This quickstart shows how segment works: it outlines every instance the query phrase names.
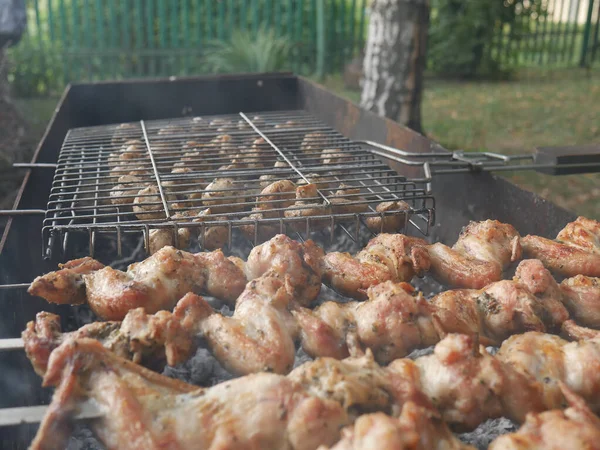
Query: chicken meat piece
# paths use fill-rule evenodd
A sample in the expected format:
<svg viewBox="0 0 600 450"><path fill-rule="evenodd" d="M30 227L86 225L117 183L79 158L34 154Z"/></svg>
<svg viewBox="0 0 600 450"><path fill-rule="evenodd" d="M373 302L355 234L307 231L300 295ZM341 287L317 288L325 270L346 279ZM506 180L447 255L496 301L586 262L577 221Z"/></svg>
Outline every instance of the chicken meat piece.
<svg viewBox="0 0 600 450"><path fill-rule="evenodd" d="M256 200L258 210L266 210L287 208L293 204L296 196L296 186L291 180L279 180L270 184L262 190Z"/></svg>
<svg viewBox="0 0 600 450"><path fill-rule="evenodd" d="M118 184L111 188L109 195L111 203L116 206L131 206L140 190L148 185L139 177L132 175L124 175L119 177Z"/></svg>
<svg viewBox="0 0 600 450"><path fill-rule="evenodd" d="M369 349L364 355L357 355L340 361L332 358L317 358L298 367L291 372L289 377L300 384L310 393L321 398L335 400L344 406L352 418L365 413L379 411L398 416L406 402L411 401L425 407L435 406L444 420L457 430L472 429L487 419L505 416L517 421L523 421L527 412L539 412L545 409L542 390L537 380L529 378L486 352L473 336L450 334L436 345L433 354L412 360L407 358L394 360L386 367L379 367Z"/></svg>
<svg viewBox="0 0 600 450"><path fill-rule="evenodd" d="M563 385L563 393L570 407L564 410L554 410L536 414L529 414L520 429L514 433L503 435L494 440L488 448L492 450L596 450L600 449L600 419L593 414L582 399L570 391Z"/></svg>
<svg viewBox="0 0 600 450"><path fill-rule="evenodd" d="M278 176L274 174L264 174L259 177L259 185L261 190L265 188L271 184L276 181L278 181Z"/></svg>
<svg viewBox="0 0 600 450"><path fill-rule="evenodd" d="M82 402L92 400L103 417L90 420L90 425L102 444L109 450L182 448L219 449L231 448L248 449L277 448L311 450L321 445L332 445L339 439L341 427L349 423L345 412L338 403L317 398L303 391L300 386L284 376L265 373L251 375L226 382L207 389L197 387L157 374L118 357L93 340L81 339L66 342L53 352L43 385L57 387L51 404L30 447L33 450L64 448L69 437L73 414Z"/></svg>
<svg viewBox="0 0 600 450"><path fill-rule="evenodd" d="M325 172L323 173L312 173L306 174L304 178L301 178L296 181L296 185L300 186L308 184L314 184L321 191L325 190L334 189L338 183L334 179L334 175L330 172Z"/></svg>
<svg viewBox="0 0 600 450"><path fill-rule="evenodd" d="M118 356L148 367L161 369L165 362L172 366L184 362L192 356L196 348L195 336L199 333L197 322L213 312L205 300L189 292L176 305L173 312L160 311L152 315L145 312L143 308L137 308L128 312L123 321L96 322L84 325L74 332L62 333L59 316L45 312L37 313L35 322L29 322L22 334L26 353L36 372L41 376L45 375L50 356L53 350L69 339L91 338L101 342L103 346Z"/></svg>
<svg viewBox="0 0 600 450"><path fill-rule="evenodd" d="M331 204L332 211L337 214L360 214L369 211L368 201L364 197L360 196L361 189L357 187L348 186L341 184L336 192L328 198Z"/></svg>
<svg viewBox="0 0 600 450"><path fill-rule="evenodd" d="M164 247L171 246L181 249L185 249L189 247L192 235L191 229L183 227L175 230L169 228L151 229L149 233L149 244L148 253L152 255Z"/></svg>
<svg viewBox="0 0 600 450"><path fill-rule="evenodd" d="M118 152L110 153L108 157L108 165L111 169L118 166L126 165L132 165L136 166L140 164L140 162L148 160L147 151L145 143L137 139L129 140L124 143Z"/></svg>
<svg viewBox="0 0 600 450"><path fill-rule="evenodd" d="M122 320L129 310L139 307L144 307L147 313L152 314L160 310L170 310L183 295L189 292L206 293L233 303L243 289L246 282L244 274L235 263L225 257L221 252L193 254L168 246L162 248L144 261L130 265L125 272L106 267L90 258L67 263L61 270L44 275L35 279L28 291L32 295L37 295L53 303L66 304L79 304L87 302L96 315L107 320Z"/></svg>
<svg viewBox="0 0 600 450"><path fill-rule="evenodd" d="M440 243L433 244L428 247L431 263L431 271L433 276L442 283L455 287L478 289L502 278L502 273L510 263L516 261L521 258L521 249L518 232L511 225L501 223L495 220L488 220L480 222L472 222L462 230L458 240L452 248Z"/></svg>
<svg viewBox="0 0 600 450"><path fill-rule="evenodd" d="M321 153L321 163L324 165L330 165L349 164L354 161L354 156L352 153L343 151L340 149L324 149Z"/></svg>
<svg viewBox="0 0 600 450"><path fill-rule="evenodd" d="M454 428L460 430L472 429L487 419L504 416L521 423L524 419L527 412L542 412L545 408L539 383L487 353L474 336L450 334L436 345L433 354L421 357L413 361L408 359L400 359L391 363L388 370L412 375L418 386L429 398L441 413L444 420Z"/></svg>
<svg viewBox="0 0 600 450"><path fill-rule="evenodd" d="M577 275L577 276L563 280L559 286L564 295L565 304L570 313L571 317L579 323L589 327L600 328L600 278Z"/></svg>
<svg viewBox="0 0 600 450"><path fill-rule="evenodd" d="M556 273L568 277L579 275L594 277L600 277L600 222L582 217L578 217L575 221L567 224L565 228L559 232L555 240L533 235L524 236L521 241L525 252L528 256L541 260L547 268Z"/></svg>
<svg viewBox="0 0 600 450"><path fill-rule="evenodd" d="M214 250L225 247L229 241L229 230L227 226L223 225L208 225L203 229L198 229L198 237L201 247L207 250ZM227 220L227 216L217 215L215 214L212 208L206 208L197 213L195 217L191 221L200 223L213 220L216 221L222 221Z"/></svg>
<svg viewBox="0 0 600 450"><path fill-rule="evenodd" d="M366 247L354 257L348 253L333 252L326 254L323 260L323 274L324 282L343 295L358 299L365 299L367 289L371 286L390 280L395 282L410 281L415 275L422 276L429 268L430 264L426 241L420 239L399 234L381 234L370 240Z"/></svg>
<svg viewBox="0 0 600 450"><path fill-rule="evenodd" d="M382 413L376 413L360 416L353 425L342 430L342 439L330 450L475 450L475 448L461 442L450 430L437 414L429 409L419 406L412 402L406 402L398 419ZM318 450L328 450L325 446Z"/></svg>
<svg viewBox="0 0 600 450"><path fill-rule="evenodd" d="M215 312L202 319L198 319L196 326L211 351L223 366L234 374L247 374L259 372L271 372L285 374L291 370L295 357L294 337L297 333L295 322L287 307L293 300L293 290L287 279L272 272L268 272L262 276L249 282L237 301L233 316L229 317Z"/></svg>
<svg viewBox="0 0 600 450"><path fill-rule="evenodd" d="M138 139L136 138L142 139L142 133L138 122L134 123L124 123L119 125L115 128L111 142L114 146L120 145L129 140Z"/></svg>
<svg viewBox="0 0 600 450"><path fill-rule="evenodd" d="M312 133L307 133L304 137L300 147L301 152L306 156L312 159L319 159L322 149L326 147L331 141L332 137L326 133L318 132L314 132Z"/></svg>
<svg viewBox="0 0 600 450"><path fill-rule="evenodd" d="M578 325L572 320L567 320L562 324L561 331L561 336L568 340L574 341L585 340L589 340L593 339L600 338L600 330L589 328L582 326Z"/></svg>
<svg viewBox="0 0 600 450"><path fill-rule="evenodd" d="M162 219L166 218L164 207L158 186L152 185L139 190L133 202L133 211L137 218L141 220ZM176 197L171 194L165 193L165 198L167 202L176 200Z"/></svg>
<svg viewBox="0 0 600 450"><path fill-rule="evenodd" d="M243 270L239 265L238 258L234 257L226 257L220 249L209 252L201 252L194 254L195 259L202 269L204 273L203 277L205 281L205 285L203 289L208 295L215 297L224 301L231 306L235 304L238 298L243 292L246 286L247 280Z"/></svg>
<svg viewBox="0 0 600 450"><path fill-rule="evenodd" d="M274 237L283 231L278 222L267 222L263 219L269 219L278 218L279 216L277 212L259 210L258 208L254 208L252 214L246 217L243 217L241 220L248 223L239 226L242 233L247 239L255 244L266 241Z"/></svg>
<svg viewBox="0 0 600 450"><path fill-rule="evenodd" d="M394 233L404 228L407 222L408 214L411 210L411 208L409 204L403 201L388 201L377 204L375 211L382 214L378 216L368 217L365 220L367 226L373 233Z"/></svg>
<svg viewBox="0 0 600 450"><path fill-rule="evenodd" d="M249 280L257 278L271 269L281 276L288 276L290 282L294 289L295 301L304 306L308 305L316 299L321 289L321 261L324 255L324 251L311 240L301 243L281 234L252 249L245 264L246 275Z"/></svg>
<svg viewBox="0 0 600 450"><path fill-rule="evenodd" d="M432 309L422 295L413 296L411 287L405 283L385 282L368 288L368 301L351 303L325 302L314 310L299 307L291 310L300 328L301 344L306 353L313 357L326 356L340 359L349 355L352 350L349 345L369 348L373 353L376 361L381 364L386 364L397 358L404 357L416 348L426 348L438 342L439 337L432 320Z"/></svg>
<svg viewBox="0 0 600 450"><path fill-rule="evenodd" d="M329 209L320 202L321 198L315 184L304 184L296 188L296 200L294 204L289 207L284 213L285 217L289 219L302 218L306 220L291 221L290 227L297 232L306 231L307 224L306 219L311 217L328 215ZM310 222L310 229L320 228L326 226L331 223L328 219L317 220L313 219Z"/></svg>
<svg viewBox="0 0 600 450"><path fill-rule="evenodd" d="M86 290L83 275L88 274L103 269L105 265L89 257L75 259L63 264L59 264L59 270L51 272L41 276L36 277L29 287L28 294L41 297L52 303L61 304L83 304L86 300Z"/></svg>
<svg viewBox="0 0 600 450"><path fill-rule="evenodd" d="M197 171L189 167L176 167L171 170L171 173L174 177L161 182L165 191L175 195L178 194L192 200L201 198L202 190L207 186L207 182L200 175Z"/></svg>
<svg viewBox="0 0 600 450"><path fill-rule="evenodd" d="M600 279L581 275L566 279L559 285L549 272L539 260L525 260L518 266L515 279L526 285L529 290L542 299L560 299L568 311L571 317L583 326L600 327Z"/></svg>
<svg viewBox="0 0 600 450"><path fill-rule="evenodd" d="M379 411L383 411L395 416L400 415L403 405L407 402L412 402L435 411L430 401L420 389L414 379L404 373L397 373L377 364L371 352L367 350L365 354L355 356L342 360L324 357L307 362L294 369L287 377L298 383L310 394L323 399L333 400L340 404L347 412L350 418L354 420L362 414Z"/></svg>
<svg viewBox="0 0 600 450"><path fill-rule="evenodd" d="M563 303L563 295L556 282L538 260L524 260L517 267L515 279L492 283L480 290L463 289L446 291L434 296L430 303L436 307L436 318L439 328L446 333L455 333L478 334L483 344L490 345L498 345L510 335L528 331L557 332L569 315Z"/></svg>
<svg viewBox="0 0 600 450"><path fill-rule="evenodd" d="M560 382L564 383L568 388L583 398L594 411L600 411L600 339L598 335L591 339L574 342L569 342L557 336L536 332L530 332L520 335L512 336L503 343L497 355L498 360L513 367L524 376L537 382L539 386L543 389L545 409L560 409L564 407L565 397L560 387Z"/></svg>
<svg viewBox="0 0 600 450"><path fill-rule="evenodd" d="M146 165L142 164L135 165L131 163L127 164L122 164L111 169L110 170L110 177L118 180L121 176L129 175L138 177L146 179L150 179L154 180L154 175L150 164Z"/></svg>
<svg viewBox="0 0 600 450"><path fill-rule="evenodd" d="M203 204L208 207L210 207L214 214L233 212L243 209L243 206L237 205L234 204L246 202L243 194L239 191L239 187L234 179L228 178L217 178L206 187L202 196Z"/></svg>

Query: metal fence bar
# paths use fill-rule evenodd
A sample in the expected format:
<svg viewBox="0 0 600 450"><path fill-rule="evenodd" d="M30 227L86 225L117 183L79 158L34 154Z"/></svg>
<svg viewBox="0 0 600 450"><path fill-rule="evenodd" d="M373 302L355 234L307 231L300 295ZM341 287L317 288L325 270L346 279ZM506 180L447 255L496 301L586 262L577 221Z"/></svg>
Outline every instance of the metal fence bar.
<svg viewBox="0 0 600 450"><path fill-rule="evenodd" d="M580 34L579 25L578 21L581 4L581 0L575 0L576 4L575 9L575 21L573 29L571 36L571 41L569 51L570 58L570 62L574 62L576 57L575 52L575 44L578 34Z"/></svg>
<svg viewBox="0 0 600 450"><path fill-rule="evenodd" d="M600 2L598 5L596 17L596 21L593 40L592 46L592 50L590 61L591 62L595 61L598 48L599 48L600 43L599 39L600 25Z"/></svg>
<svg viewBox="0 0 600 450"><path fill-rule="evenodd" d="M261 28L274 31L276 35L289 37L293 44L291 68L304 73L318 68L320 36L316 13L321 7L325 14L324 63L323 72L339 71L363 48L367 18L367 0L206 0L29 0L29 30L23 38L24 44L34 44L25 57L40 61L43 74L58 61L64 61L58 74L64 81L166 75L191 74L196 67L193 56L206 40L227 40L232 30L245 29L255 37ZM523 9L516 8L516 16L511 24L504 23L483 51L501 64L547 66L584 65L597 57L597 0L542 0L541 6L530 6L536 2L525 2ZM515 10L514 2L508 2L506 7ZM588 12L587 20L581 16Z"/></svg>

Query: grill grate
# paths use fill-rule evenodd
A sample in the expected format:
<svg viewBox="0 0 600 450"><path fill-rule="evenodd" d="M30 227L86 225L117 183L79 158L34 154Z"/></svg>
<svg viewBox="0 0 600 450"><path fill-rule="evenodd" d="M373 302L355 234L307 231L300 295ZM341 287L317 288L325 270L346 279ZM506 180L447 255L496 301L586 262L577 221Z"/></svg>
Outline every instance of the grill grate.
<svg viewBox="0 0 600 450"><path fill-rule="evenodd" d="M350 140L304 111L289 111L249 114L211 116L152 121L73 129L67 135L60 153L43 226L44 254L50 258L55 247L66 253L71 234L87 233L89 241L89 254L93 256L98 237L111 235L117 239L117 250L120 256L122 239L132 234L143 235L148 250L153 230L167 229L174 242L178 242L181 230L191 230L203 247L216 235L230 245L233 234L240 233L255 244L280 232L297 233L307 237L314 233L323 233L333 240L339 229L351 236L358 236L360 226L366 226L376 233L383 229L384 218L395 215L398 233L412 227L426 236L434 220L435 201L422 182L400 176L359 143ZM313 183L316 189L305 188L301 199L297 201L295 187L284 180L300 185ZM278 180L285 190L260 193L265 186ZM407 205L379 206L384 202L404 201Z"/></svg>

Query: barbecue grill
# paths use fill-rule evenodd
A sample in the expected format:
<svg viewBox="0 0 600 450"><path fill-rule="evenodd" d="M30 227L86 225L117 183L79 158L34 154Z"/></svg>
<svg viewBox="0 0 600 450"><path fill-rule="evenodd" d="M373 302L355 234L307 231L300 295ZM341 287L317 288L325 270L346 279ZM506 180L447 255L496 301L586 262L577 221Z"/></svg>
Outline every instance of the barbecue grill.
<svg viewBox="0 0 600 450"><path fill-rule="evenodd" d="M122 264L143 257L139 242L147 249L150 230L166 228L176 234L181 227L197 229L201 239L211 227L226 227L230 248L242 247L238 230L249 223L254 225L253 243L258 242L260 227L271 226L302 239L315 236L331 248L355 251L372 235L364 225L366 218L386 215L374 209L382 201L403 200L411 207L403 212L404 225L400 231L428 236L432 240L450 243L469 220L495 219L512 224L523 234L555 235L574 216L569 212L486 171L514 169L513 164L550 170L560 163L567 171L598 169L597 159L589 159L590 148L574 159L548 159L553 152L543 152L533 160L522 157L512 159L492 154L470 155L446 152L441 146L400 125L363 110L305 79L289 74L250 75L130 81L71 85L67 88L30 164L20 165L27 172L13 211L4 214L9 217L0 245L0 299L4 313L0 323L0 337L7 348L40 310L59 313L67 325L76 323L72 307L57 306L29 296L23 288L37 275L54 269L57 263L75 256L92 255L109 264L120 257ZM311 217L267 217L245 220L256 203L265 200L267 213L284 211L283 198L261 198L255 180L258 175L268 175L270 181L288 179L307 182L313 173L320 174L316 201L322 206L322 214ZM148 202L156 216L150 219L136 217L131 211L110 202L110 192L120 175L111 162L112 154L130 140L139 140L139 153L135 161L143 170L139 177L159 189ZM2 408L43 405L50 399L21 350L0 352ZM233 179L233 187L217 190L226 212L218 212L202 222L188 220L184 213L197 207L192 200L185 204L169 196L169 186L176 185L179 193L196 194L199 172L203 178L225 177ZM36 426L0 428L3 448L24 448L31 441ZM328 186L335 181L357 187L360 191L340 194L346 205L361 207L360 212L333 209L335 190ZM171 173L171 167L196 145L203 149L185 162L194 172ZM209 147L212 140L225 134L231 137L231 146L224 150ZM324 149L339 149L343 155L325 165L320 157ZM307 150L302 141L308 133L320 133L313 147ZM235 167L235 160L241 154L259 167Z"/></svg>

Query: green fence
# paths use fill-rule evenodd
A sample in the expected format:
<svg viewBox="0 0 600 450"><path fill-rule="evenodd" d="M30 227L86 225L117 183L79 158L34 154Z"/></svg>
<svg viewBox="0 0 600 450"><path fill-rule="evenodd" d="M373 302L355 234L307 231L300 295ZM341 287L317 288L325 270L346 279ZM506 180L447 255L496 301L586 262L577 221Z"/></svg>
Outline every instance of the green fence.
<svg viewBox="0 0 600 450"><path fill-rule="evenodd" d="M364 46L366 0L28 0L28 29L20 44L11 51L20 79L12 80L24 89L26 83L33 85L32 90L41 92L58 88L68 81L97 80L116 78L181 75L206 73L202 60L202 53L213 40L228 40L234 30L245 30L252 35L258 33L260 29L269 29L279 36L286 36L292 44L293 51L289 69L302 73L311 73L317 69L318 55L322 58L323 70L329 72L340 70ZM322 6L323 20L319 20L319 6Z"/></svg>
<svg viewBox="0 0 600 450"><path fill-rule="evenodd" d="M34 95L61 91L67 82L142 77L199 74L208 73L202 56L212 41L227 41L234 30L245 30L253 36L263 28L288 38L294 48L287 69L305 74L340 71L364 46L368 16L368 0L28 0L28 30L21 42L11 50L12 64L11 80L18 95ZM600 60L599 36L600 18L600 0L499 0L505 7L494 10L505 16L509 10L510 20L498 19L492 24L493 36L474 50L480 56L471 59L477 62L483 53L493 60L492 67L501 69L528 66L559 67L588 66ZM434 59L450 55L451 63L454 56L452 45L446 36L460 34L454 26L443 28L440 21L440 3L451 4L455 11L457 24L463 25L461 8L468 3L482 0L431 0L432 12L430 50L430 68L437 68ZM434 48L436 42L443 47Z"/></svg>
<svg viewBox="0 0 600 450"><path fill-rule="evenodd" d="M600 49L598 48L600 19L600 0L538 0L538 8L519 15L513 24L505 26L497 35L494 44L489 50L495 58L505 65L520 67L534 66L539 67L564 67L587 66L600 59Z"/></svg>

